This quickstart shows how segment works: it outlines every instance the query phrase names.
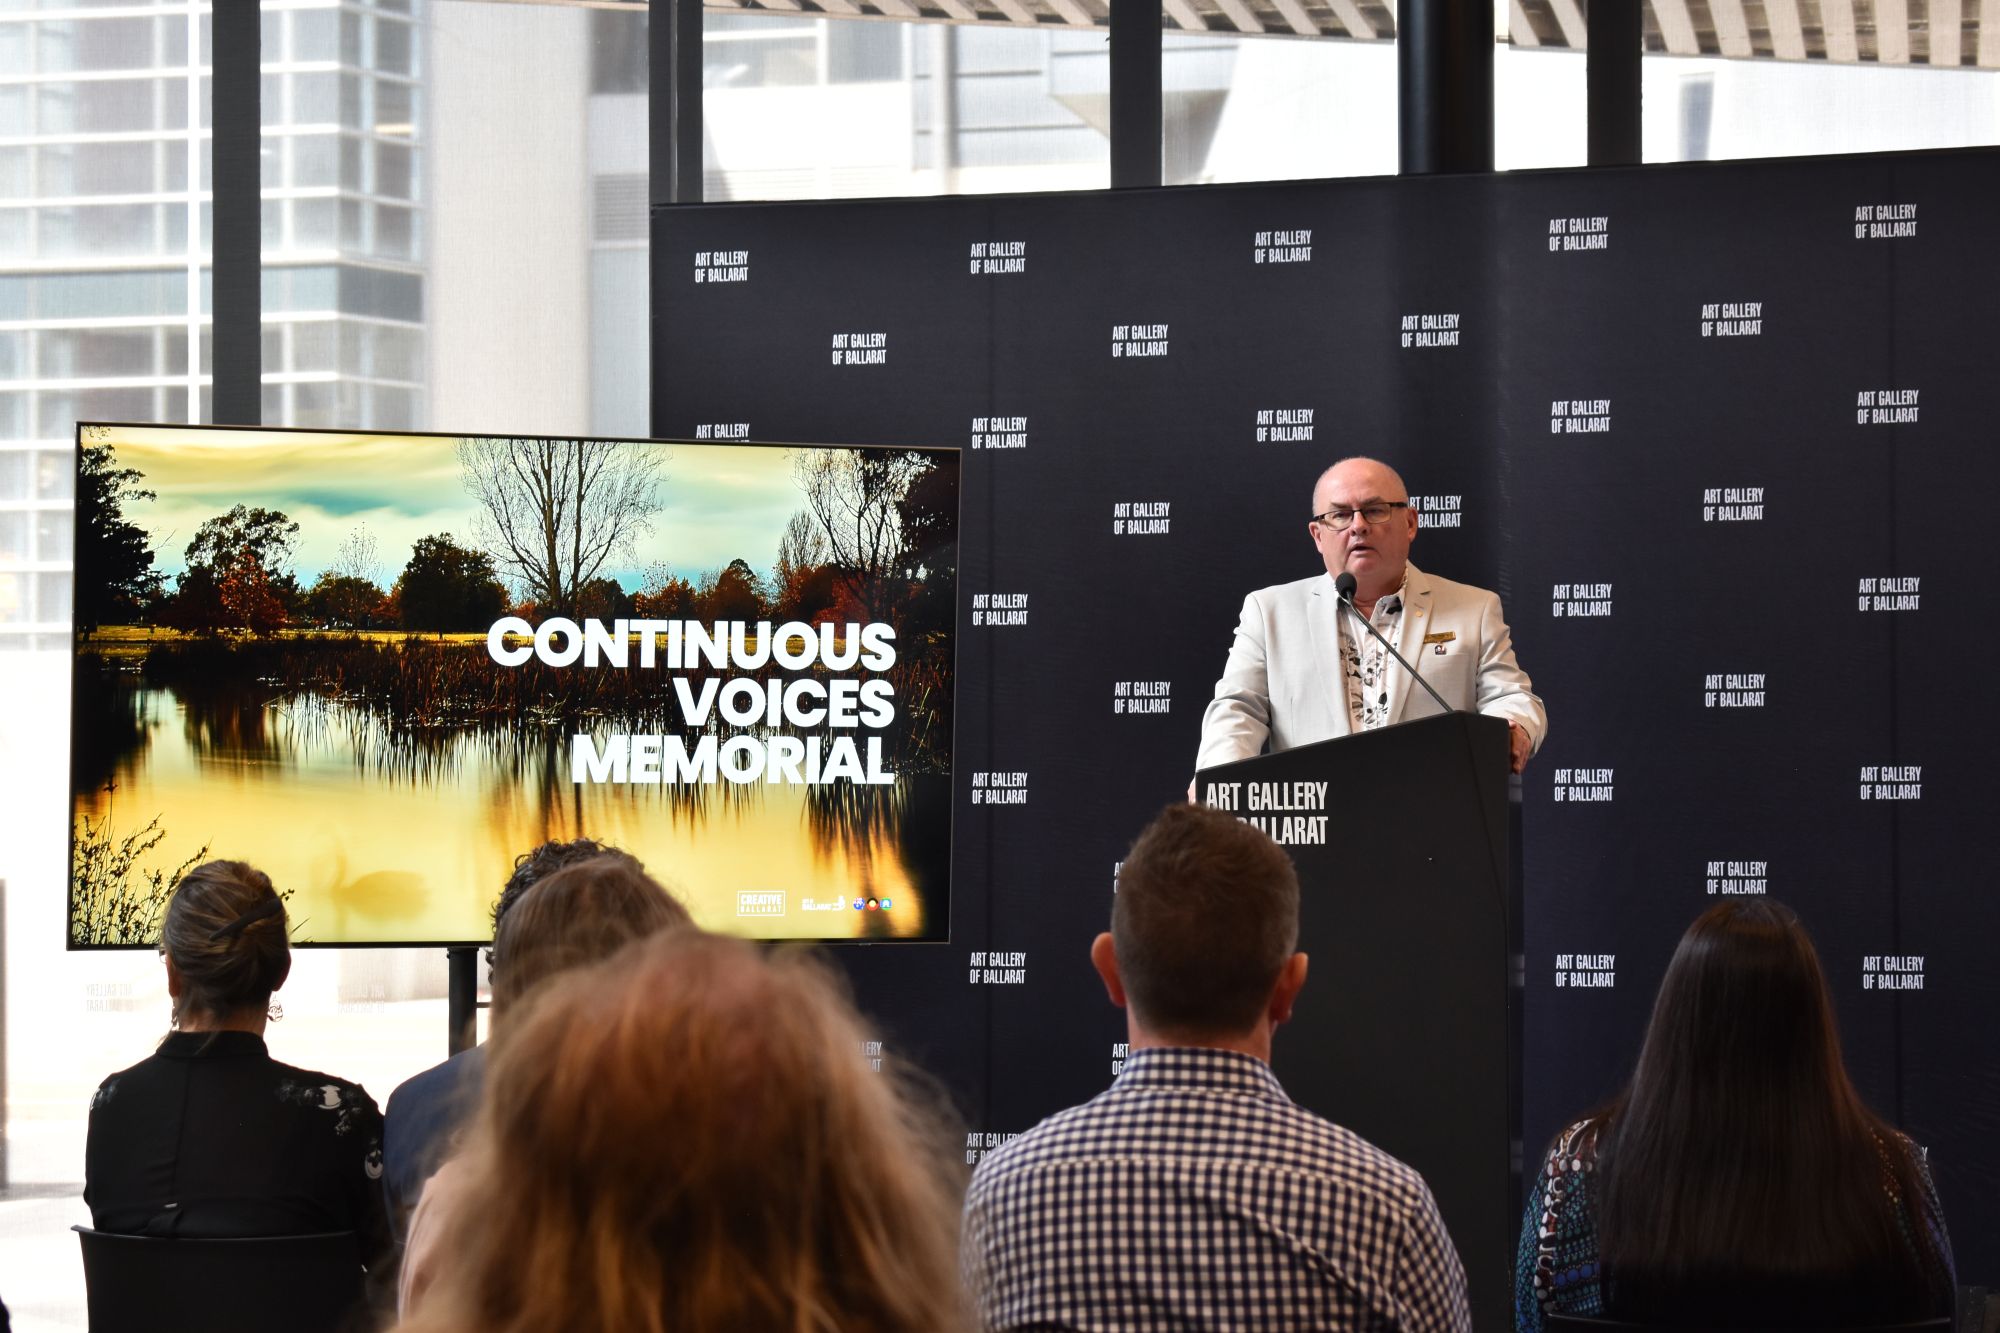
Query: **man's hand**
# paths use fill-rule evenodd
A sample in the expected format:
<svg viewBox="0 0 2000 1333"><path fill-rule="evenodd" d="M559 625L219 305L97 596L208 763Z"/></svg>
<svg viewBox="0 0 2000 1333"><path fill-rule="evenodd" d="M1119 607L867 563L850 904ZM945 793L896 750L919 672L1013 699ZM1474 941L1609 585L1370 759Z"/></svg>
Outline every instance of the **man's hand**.
<svg viewBox="0 0 2000 1333"><path fill-rule="evenodd" d="M1510 771L1516 775L1523 772L1532 752L1532 739L1525 729L1512 720L1508 720L1510 749Z"/></svg>

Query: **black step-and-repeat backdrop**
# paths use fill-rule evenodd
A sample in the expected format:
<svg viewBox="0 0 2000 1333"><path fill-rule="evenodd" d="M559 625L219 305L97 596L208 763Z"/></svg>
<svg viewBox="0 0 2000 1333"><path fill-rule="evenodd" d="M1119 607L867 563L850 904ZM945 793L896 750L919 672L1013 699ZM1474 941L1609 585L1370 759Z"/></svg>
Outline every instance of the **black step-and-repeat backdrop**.
<svg viewBox="0 0 2000 1333"><path fill-rule="evenodd" d="M1085 957L1109 913L1117 858L1146 818L1187 789L1200 723L1245 591L1317 570L1306 527L1313 478L1341 456L1375 454L1397 465L1424 511L1415 562L1502 593L1522 663L1548 703L1552 734L1525 777L1525 1124L1531 1157L1567 1119L1609 1094L1629 1071L1659 976L1686 923L1724 896L1771 893L1802 912L1830 974L1853 1074L1872 1102L1929 1148L1965 1280L2000 1280L2000 726L1995 722L2000 620L1993 552L2000 444L2000 154L1980 152L1467 178L1397 179L1050 196L668 209L652 363L667 402L656 435L965 448L952 943L842 952L886 1047L941 1077L968 1116L967 1160L1105 1086L1120 1065L1122 1029ZM1342 827L1356 887L1393 894L1400 863L1423 852ZM1313 1032L1280 1034L1277 1067L1314 1060Z"/></svg>

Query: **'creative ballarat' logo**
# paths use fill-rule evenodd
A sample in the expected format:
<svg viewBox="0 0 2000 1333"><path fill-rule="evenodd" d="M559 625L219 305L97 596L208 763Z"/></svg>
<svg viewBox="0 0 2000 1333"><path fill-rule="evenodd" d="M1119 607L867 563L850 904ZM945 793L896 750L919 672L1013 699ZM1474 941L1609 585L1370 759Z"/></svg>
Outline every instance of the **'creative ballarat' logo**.
<svg viewBox="0 0 2000 1333"><path fill-rule="evenodd" d="M1582 618L1607 617L1612 614L1612 583L1557 583L1552 588L1552 616L1556 618Z"/></svg>
<svg viewBox="0 0 2000 1333"><path fill-rule="evenodd" d="M739 891L736 896L737 902L736 913L737 917L781 917L786 914L784 893L768 891Z"/></svg>
<svg viewBox="0 0 2000 1333"><path fill-rule="evenodd" d="M1766 675L1762 673L1718 673L1704 675L1703 704L1705 708L1763 708L1766 702Z"/></svg>
<svg viewBox="0 0 2000 1333"><path fill-rule="evenodd" d="M1028 773L1024 772L974 772L971 781L971 799L973 805L1025 805L1028 801Z"/></svg>
<svg viewBox="0 0 2000 1333"><path fill-rule="evenodd" d="M1113 687L1114 714L1165 714L1170 712L1171 681L1116 681Z"/></svg>
<svg viewBox="0 0 2000 1333"><path fill-rule="evenodd" d="M1004 417L993 416L972 418L970 447L974 450L1003 450L1024 449L1028 442L1028 419L1023 416Z"/></svg>
<svg viewBox="0 0 2000 1333"><path fill-rule="evenodd" d="M1865 577L1859 580L1857 597L1858 609L1863 612L1892 612L1915 611L1920 609L1920 577Z"/></svg>
<svg viewBox="0 0 2000 1333"><path fill-rule="evenodd" d="M1856 207L1854 218L1854 235L1856 239L1903 239L1916 237L1917 231L1917 205L1912 203L1863 205Z"/></svg>
<svg viewBox="0 0 2000 1333"><path fill-rule="evenodd" d="M1025 272L1027 260L1025 240L973 242L970 249L970 273L975 276L1014 274Z"/></svg>
<svg viewBox="0 0 2000 1333"><path fill-rule="evenodd" d="M1701 306L1701 337L1761 336L1763 313L1763 301L1748 302L1706 303Z"/></svg>
<svg viewBox="0 0 2000 1333"><path fill-rule="evenodd" d="M1613 769L1557 768L1554 772L1553 798L1555 802L1572 804L1610 802L1614 800Z"/></svg>
<svg viewBox="0 0 2000 1333"><path fill-rule="evenodd" d="M1559 988L1579 989L1615 987L1615 954L1570 954L1560 953L1555 955L1555 985Z"/></svg>
<svg viewBox="0 0 2000 1333"><path fill-rule="evenodd" d="M749 423L705 423L696 426L694 436L695 440L748 440L750 431Z"/></svg>
<svg viewBox="0 0 2000 1333"><path fill-rule="evenodd" d="M1768 893L1768 862L1760 860L1728 861L1713 860L1706 862L1705 891L1710 896L1763 895Z"/></svg>
<svg viewBox="0 0 2000 1333"><path fill-rule="evenodd" d="M1420 527L1428 529L1447 528L1454 529L1462 527L1463 513L1463 495L1411 495L1410 500L1411 507L1419 514Z"/></svg>
<svg viewBox="0 0 2000 1333"><path fill-rule="evenodd" d="M1314 408L1307 407L1291 409L1257 409L1255 416L1255 435L1257 443L1304 443L1314 441Z"/></svg>
<svg viewBox="0 0 2000 1333"><path fill-rule="evenodd" d="M840 366L877 365L887 364L887 332L834 333L831 344L832 365Z"/></svg>
<svg viewBox="0 0 2000 1333"><path fill-rule="evenodd" d="M971 951L969 959L968 983L972 985L1021 985L1026 983L1027 964L1025 951L1002 952L998 951Z"/></svg>
<svg viewBox="0 0 2000 1333"><path fill-rule="evenodd" d="M748 281L750 272L748 250L696 252L694 277L697 284L739 283Z"/></svg>
<svg viewBox="0 0 2000 1333"><path fill-rule="evenodd" d="M1563 217L1549 219L1548 228L1548 249L1552 252L1602 251L1609 248L1609 216Z"/></svg>
<svg viewBox="0 0 2000 1333"><path fill-rule="evenodd" d="M1169 326L1165 324L1122 324L1113 327L1111 355L1116 358L1166 357L1169 353Z"/></svg>
<svg viewBox="0 0 2000 1333"><path fill-rule="evenodd" d="M1856 400L1856 423L1864 425L1885 424L1889 425L1916 424L1919 420L1919 389L1879 389L1859 391Z"/></svg>
<svg viewBox="0 0 2000 1333"><path fill-rule="evenodd" d="M1254 262L1258 264L1306 263L1311 261L1311 229L1259 231L1254 233Z"/></svg>
<svg viewBox="0 0 2000 1333"><path fill-rule="evenodd" d="M1554 434L1575 433L1609 433L1611 429L1611 401L1607 399L1552 400L1550 412L1550 432Z"/></svg>
<svg viewBox="0 0 2000 1333"><path fill-rule="evenodd" d="M1113 535L1167 535L1170 530L1170 501L1113 503Z"/></svg>
<svg viewBox="0 0 2000 1333"><path fill-rule="evenodd" d="M979 593L972 596L972 625L978 627L1025 626L1028 622L1028 593L1001 594L997 593Z"/></svg>
<svg viewBox="0 0 2000 1333"><path fill-rule="evenodd" d="M1925 955L1870 955L1862 958L1862 986L1864 990L1887 991L1920 990L1925 989Z"/></svg>
<svg viewBox="0 0 2000 1333"><path fill-rule="evenodd" d="M969 1131L966 1136L965 1165L974 1166L989 1153L1018 1137L1018 1132L987 1132Z"/></svg>
<svg viewBox="0 0 2000 1333"><path fill-rule="evenodd" d="M1462 329L1462 315L1458 313L1407 314L1401 317L1400 346L1406 349L1424 349L1459 346Z"/></svg>
<svg viewBox="0 0 2000 1333"><path fill-rule="evenodd" d="M1922 765L1905 765L1901 766L1864 766L1860 769L1859 798L1865 801L1918 800L1922 798Z"/></svg>
<svg viewBox="0 0 2000 1333"><path fill-rule="evenodd" d="M1724 487L1703 489L1702 516L1704 522L1739 522L1764 520L1765 487Z"/></svg>

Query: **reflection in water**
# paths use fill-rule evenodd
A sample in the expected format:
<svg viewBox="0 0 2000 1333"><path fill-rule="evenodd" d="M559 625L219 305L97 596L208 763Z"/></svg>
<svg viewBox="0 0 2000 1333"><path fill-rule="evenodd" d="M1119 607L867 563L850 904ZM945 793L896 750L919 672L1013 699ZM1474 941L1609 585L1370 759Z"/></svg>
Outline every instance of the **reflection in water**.
<svg viewBox="0 0 2000 1333"><path fill-rule="evenodd" d="M485 938L493 899L518 853L550 838L593 837L625 847L681 894L699 923L714 929L786 938L943 936L947 923L925 909L948 879L949 779L942 774L905 777L886 787L739 784L581 785L570 782L570 736L566 728L403 724L382 712L318 693L284 693L273 683L204 688L183 679L169 687L98 678L97 716L121 721L77 767L77 809L124 827L158 816L174 843L161 854L206 843L219 855L250 859L297 893L292 907L312 941L447 942ZM784 916L746 916L738 893L784 893ZM888 898L889 911L802 911L808 897L819 904Z"/></svg>

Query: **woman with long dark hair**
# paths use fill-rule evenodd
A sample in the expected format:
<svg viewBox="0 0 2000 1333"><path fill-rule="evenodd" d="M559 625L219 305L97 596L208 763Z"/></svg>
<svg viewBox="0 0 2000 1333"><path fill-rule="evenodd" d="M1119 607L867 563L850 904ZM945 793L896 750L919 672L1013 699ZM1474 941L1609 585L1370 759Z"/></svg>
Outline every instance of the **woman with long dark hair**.
<svg viewBox="0 0 2000 1333"><path fill-rule="evenodd" d="M1536 1177L1521 1231L1516 1284L1517 1330L1540 1333L1547 1313L1782 1327L1886 1323L1949 1315L1953 1302L1954 1266L1937 1198L1920 1149L1861 1102L1845 1070L1828 990L1815 950L1794 912L1769 899L1749 899L1708 909L1687 931L1665 973L1631 1083L1610 1105L1562 1131Z"/></svg>

